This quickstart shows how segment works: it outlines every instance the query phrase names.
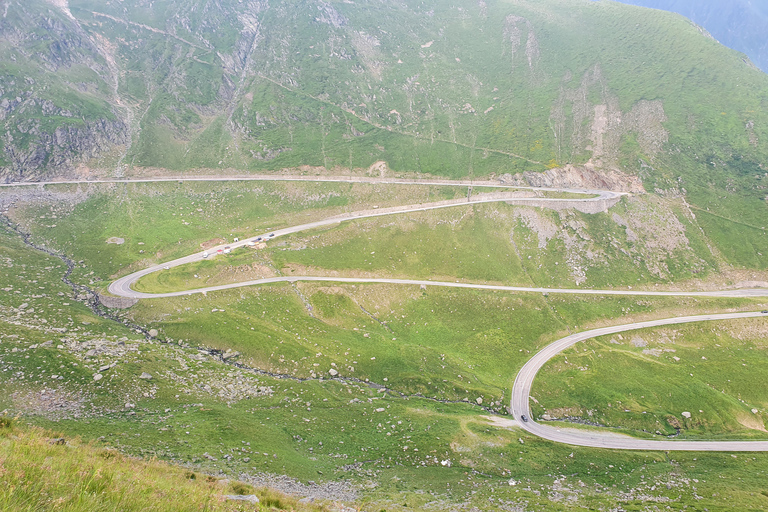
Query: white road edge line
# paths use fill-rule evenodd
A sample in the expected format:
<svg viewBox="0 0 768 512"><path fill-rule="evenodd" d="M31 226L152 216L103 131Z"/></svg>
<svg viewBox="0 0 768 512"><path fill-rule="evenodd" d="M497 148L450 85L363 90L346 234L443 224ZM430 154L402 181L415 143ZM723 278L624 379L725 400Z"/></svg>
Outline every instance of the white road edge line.
<svg viewBox="0 0 768 512"><path fill-rule="evenodd" d="M556 428L538 423L532 419L530 405L530 398L533 381L539 370L552 358L566 349L580 342L600 336L651 327L707 321L739 319L759 317L768 317L768 313L756 312L717 314L669 318L594 329L565 337L545 347L531 358L520 370L513 385L510 405L513 417L518 420L520 427L532 434L551 441L571 445L622 450L708 451L768 451L768 441L719 441L653 440L628 437L624 438L601 431L584 431L570 430L565 432ZM521 415L526 415L527 421L522 420Z"/></svg>
<svg viewBox="0 0 768 512"><path fill-rule="evenodd" d="M526 363L518 374L512 389L511 409L514 419L526 414L529 421L519 421L520 426L528 432L551 441L581 446L627 450L741 451L768 451L768 441L690 441L648 440L631 438L623 439L598 431L566 432L534 422L531 416L529 398L533 380L540 368L550 359L563 350L581 341L603 335L655 326L704 321L759 317L764 313L752 312L672 318L603 328L575 334L561 339L544 348ZM131 287L137 280L151 273L192 262L204 260L202 251L194 254L132 273L111 283L108 289L113 295L138 299L175 297L270 283L306 281L419 285L518 292L603 295L729 297L768 297L768 289L748 289L707 292L665 292L634 290L560 289L554 288L505 286L403 279L305 276L276 277L182 291L152 294L134 291ZM351 220L465 205L501 201L521 205L539 205L543 202L565 205L580 202L602 202L607 206L608 202L618 201L625 193L598 190L548 189L533 187L509 187L520 189L592 194L596 197L576 199L500 197L462 201L453 201L388 208L375 211L354 212L302 225L276 230L272 236L265 234L248 237L236 243L226 244L232 249L244 246L257 236L271 239L276 237ZM453 183L392 180L386 181L373 179L365 182L374 183L474 186L504 187L506 185L463 183ZM345 178L306 179L299 177L252 177L251 180L321 181L352 181ZM178 181L174 179L158 180L102 180L95 183L151 182L156 181ZM223 178L225 179L188 178L184 181L243 181L249 178ZM226 245L210 248L211 256ZM57 184L62 182L47 182L46 184ZM20 186L18 183L4 186Z"/></svg>
<svg viewBox="0 0 768 512"><path fill-rule="evenodd" d="M113 295L132 298L159 298L186 295L284 281L311 280L322 280L322 278L305 277L301 279L297 277L285 277L264 279L177 292L150 294L134 291L131 286L140 278L158 271L206 259L203 254L208 253L208 259L214 258L219 250L223 250L228 247L232 250L246 245L257 237L269 240L285 235L336 224L346 221L398 214L462 206L469 204L477 204L497 202L505 202L517 205L540 206L545 203L557 207L577 207L582 204L594 203L599 207L606 209L620 200L627 193L597 190L557 189L535 189L559 192L586 194L594 196L581 199L570 199L514 196L514 192L503 192L477 196L473 198L385 208L352 212L301 225L281 229L268 233L246 237L237 242L224 244L180 258L146 268L123 277L110 284L108 291ZM526 288L501 287L511 291L545 291L545 288ZM369 282L390 282L405 283L409 280L388 280L380 281L373 280ZM439 284L432 282L412 281L416 284ZM449 284L460 287L469 285L458 283ZM450 283L442 283L444 287Z"/></svg>

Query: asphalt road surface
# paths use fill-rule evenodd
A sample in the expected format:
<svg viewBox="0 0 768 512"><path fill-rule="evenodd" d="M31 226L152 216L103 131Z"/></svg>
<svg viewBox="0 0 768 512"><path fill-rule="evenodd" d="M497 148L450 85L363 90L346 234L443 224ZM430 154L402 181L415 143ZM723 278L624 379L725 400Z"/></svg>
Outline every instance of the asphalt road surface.
<svg viewBox="0 0 768 512"><path fill-rule="evenodd" d="M341 183L358 183L408 185L429 185L463 187L509 188L514 189L548 191L555 191L559 189L515 185L496 180L455 180L395 178L364 176L334 176L251 174L240 176L205 176L187 177L183 176L175 177L123 178L103 178L51 181L20 182L0 183L0 188L39 187L50 185L72 184L127 183L217 182L263 181L318 182Z"/></svg>
<svg viewBox="0 0 768 512"><path fill-rule="evenodd" d="M529 401L533 381L538 371L552 358L564 350L578 343L598 336L651 327L695 322L764 317L768 315L758 312L705 315L670 318L595 329L567 336L545 347L526 363L518 374L513 386L511 403L512 413L522 428L535 435L556 442L580 446L626 450L722 451L768 451L768 441L696 441L638 439L627 436L623 437L606 431L568 429L564 422L562 428L536 423L532 418ZM527 415L528 421L521 421L521 415Z"/></svg>
<svg viewBox="0 0 768 512"><path fill-rule="evenodd" d="M185 264L203 260L204 251L208 253L208 259L215 258L218 250L228 246L233 250L247 245L248 241L260 237L269 241L281 236L340 223L345 221L405 213L439 209L471 204L498 202L506 202L511 204L537 206L544 204L566 206L581 203L594 203L601 204L619 199L624 194L610 191L563 189L545 189L551 191L585 194L589 196L582 199L569 199L534 197L521 197L514 192L501 192L488 195L479 195L470 198L368 210L348 213L309 223L276 230L245 238L237 242L224 244L180 258L144 269L118 279L109 286L109 292L118 296L134 298L159 298L222 290L232 288L285 281L310 280L332 280L320 278L276 278L236 283L187 291L162 294L147 294L134 291L130 286L139 279L151 273ZM391 282L406 283L406 280L375 280L369 282ZM539 289L520 289L512 291L539 291ZM422 281L414 281L409 284L422 284Z"/></svg>
<svg viewBox="0 0 768 512"><path fill-rule="evenodd" d="M163 269L163 265L158 265L129 275L115 281L109 287L109 292L119 296L140 299L175 297L212 292L235 288L283 282L315 281L324 282L342 282L359 284L370 283L381 283L411 285L417 285L519 292L590 295L649 296L710 297L742 298L747 297L768 297L768 289L740 289L703 292L623 290L587 289L576 289L490 285L472 283L385 278L358 278L315 276L286 276L267 278L173 292L157 293L146 293L133 290L131 286L135 281L147 274Z"/></svg>
<svg viewBox="0 0 768 512"><path fill-rule="evenodd" d="M517 376L512 391L511 408L514 418L520 420L522 415L527 415L528 421L518 421L519 425L528 432L551 441L580 446L614 449L639 450L733 451L768 451L768 441L687 441L638 439L597 430L579 430L553 427L535 422L531 415L529 400L532 384L537 373L546 362L563 350L579 342L598 336L649 327L684 323L768 316L757 312L671 318L596 329L568 336L544 348L526 363ZM281 282L312 281L405 284L520 292L605 295L732 297L768 297L768 289L742 289L705 292L573 289L487 285L461 282L442 282L425 280L307 276L276 277L167 293L144 293L133 290L130 286L142 277L154 272L205 259L201 252L141 270L114 281L109 287L109 292L118 296L141 299L171 297L211 292L241 287ZM355 212L301 225L275 230L273 238L267 233L246 238L238 242L218 246L207 250L209 259L215 257L218 249L228 246L233 250L243 246L258 236L271 240L280 236L357 219L451 207L465 204L503 201L517 205L572 204L575 199L539 198L523 198L501 193L489 198L483 197ZM442 182L429 182L417 180L382 180L378 178L348 178L284 177L288 181L341 181L412 184L449 184ZM576 201L586 202L615 200L624 194L608 191L559 189L560 192L573 192L593 195ZM228 179L191 178L186 181L225 181ZM451 185L479 186L475 183L450 182ZM100 182L124 182L129 180L104 180ZM147 180L130 181L174 181L175 180ZM554 190L528 187L532 190ZM232 182L244 178L231 178ZM273 180L281 178L268 177Z"/></svg>

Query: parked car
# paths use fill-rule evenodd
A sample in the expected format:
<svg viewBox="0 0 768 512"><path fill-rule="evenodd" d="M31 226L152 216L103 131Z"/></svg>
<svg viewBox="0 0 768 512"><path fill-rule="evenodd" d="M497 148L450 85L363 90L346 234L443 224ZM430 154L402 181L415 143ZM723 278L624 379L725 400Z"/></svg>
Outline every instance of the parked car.
<svg viewBox="0 0 768 512"><path fill-rule="evenodd" d="M206 250L205 252L202 253L202 258L208 258L209 254Z"/></svg>
<svg viewBox="0 0 768 512"><path fill-rule="evenodd" d="M269 234L269 236L270 238L276 236L274 235L276 234L273 233Z"/></svg>
<svg viewBox="0 0 768 512"><path fill-rule="evenodd" d="M226 254L230 253L231 251L231 247L229 246L227 246L225 247L223 252Z"/></svg>

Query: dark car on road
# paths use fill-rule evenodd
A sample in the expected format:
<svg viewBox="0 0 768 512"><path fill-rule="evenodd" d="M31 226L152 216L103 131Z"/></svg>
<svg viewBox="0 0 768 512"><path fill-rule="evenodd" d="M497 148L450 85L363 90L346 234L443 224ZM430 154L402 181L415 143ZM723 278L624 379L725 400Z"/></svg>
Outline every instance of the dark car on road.
<svg viewBox="0 0 768 512"><path fill-rule="evenodd" d="M521 414L521 418L523 422L528 422L528 418L527 416L523 414L522 416Z"/></svg>

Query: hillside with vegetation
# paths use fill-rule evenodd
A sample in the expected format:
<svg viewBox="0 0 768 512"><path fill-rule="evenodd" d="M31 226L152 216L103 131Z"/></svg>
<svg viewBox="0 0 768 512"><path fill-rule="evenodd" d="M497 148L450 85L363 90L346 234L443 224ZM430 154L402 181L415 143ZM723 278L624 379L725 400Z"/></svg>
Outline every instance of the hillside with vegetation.
<svg viewBox="0 0 768 512"><path fill-rule="evenodd" d="M132 492L138 509L160 496L174 509L182 492L212 510L256 506L219 501L221 493L258 493L261 508L357 510L536 510L677 508L762 510L768 506L766 453L627 451L575 447L544 440L520 428L509 407L514 376L537 351L570 334L594 328L682 316L768 310L766 297L615 295L606 292L716 291L768 287L768 77L679 15L606 1L526 0L448 2L161 0L148 1L32 0L6 3L0 22L0 174L3 181L29 183L0 189L0 418L20 417L14 429L0 428L0 509L42 509L59 500L71 510L115 508ZM768 440L768 393L764 387L766 323L760 316L595 338L563 351L543 367L532 388L531 419L565 429L592 429L632 439ZM156 264L158 271L138 279L133 289L153 294L273 278L280 282L158 299L112 296L108 286L117 279ZM550 200L589 198L583 189L620 191L609 205L591 208L557 207ZM407 279L477 286L526 286L530 291L437 287L425 282L361 282L354 279ZM271 238L269 232L340 216L352 219ZM468 200L504 191L532 205ZM213 248L260 235L268 239L218 255ZM386 209L442 203L451 207L395 213ZM162 266L205 249L213 253L184 265ZM129 470L141 475L136 486L119 480Z"/></svg>
<svg viewBox="0 0 768 512"><path fill-rule="evenodd" d="M745 53L755 65L768 73L768 44L764 36L768 27L768 5L763 2L746 0L620 0L624 3L676 12L690 19L708 31L716 39L729 47Z"/></svg>
<svg viewBox="0 0 768 512"><path fill-rule="evenodd" d="M52 510L85 511L112 510L135 511L153 510L162 511L204 510L217 511L234 511L255 510L254 503L261 503L266 510L286 510L307 512L329 510L325 507L301 503L281 493L264 488L258 490L247 484L198 473L157 461L145 461L125 456L116 450L97 446L77 438L62 437L57 433L23 425L9 417L0 417L0 506L5 510Z"/></svg>
<svg viewBox="0 0 768 512"><path fill-rule="evenodd" d="M0 24L2 135L0 174L7 180L192 173L247 173L255 171L354 172L371 168L376 172L415 173L453 178L511 174L574 166L603 174L616 170L641 178L647 191L681 198L693 210L727 263L764 269L766 210L765 162L768 157L767 76L746 64L738 53L725 48L677 15L606 2L559 0L536 2L398 4L322 2L285 5L266 2L158 2L133 4L35 1L9 5ZM735 247L720 241L741 240Z"/></svg>
<svg viewBox="0 0 768 512"><path fill-rule="evenodd" d="M538 350L561 336L595 326L705 312L753 311L768 308L765 299L578 296L353 283L283 283L168 299L119 302L105 294L106 285L117 275L197 250L202 246L371 205L407 204L463 196L463 187L262 182L60 185L3 194L12 223L0 233L4 260L0 281L0 408L27 421L136 456L154 457L201 472L314 499L372 510L453 509L457 506L558 510L561 493L585 507L640 506L652 499L690 505L704 492L710 510L725 499L759 509L766 456L756 453L749 470L727 453L674 454L605 451L554 444L518 430L508 410L511 383L517 370ZM239 249L200 266L176 267L138 285L152 291L278 275L403 276L570 287L619 284L640 287L733 287L740 276L710 271L709 280L685 281L688 265L671 257L652 260L619 236L613 216L636 218L622 202L605 213L554 212L501 204L463 206L425 214L364 219L271 242L266 248ZM765 439L766 395L755 383L764 377L761 339L768 335L763 320L746 325L727 325L723 331L640 333L648 346L600 342L553 361L534 390L537 416L576 424L585 423L636 436L682 436L688 439ZM581 250L568 243L598 243L597 234L616 252L603 254L610 263L574 276ZM606 379L603 374L623 365L627 379ZM658 279L647 271L654 260L668 278ZM609 405L618 399L633 414L617 412ZM702 410L686 422L679 413ZM566 478L552 477L555 466ZM727 480L711 478L715 470Z"/></svg>
<svg viewBox="0 0 768 512"><path fill-rule="evenodd" d="M766 125L761 93L768 79L743 63L738 54L705 37L695 26L674 15L604 2L577 0L451 4L308 2L289 6L265 1L227 2L166 1L134 4L36 1L9 5L2 20L4 138L3 175L11 179L37 179L73 172L80 164L92 172L131 172L134 168L272 170L305 166L365 168L380 160L396 171L427 173L452 177L531 170L588 162L609 168L619 166L668 189L680 175L699 175L714 164L717 177L738 179L766 156Z"/></svg>

